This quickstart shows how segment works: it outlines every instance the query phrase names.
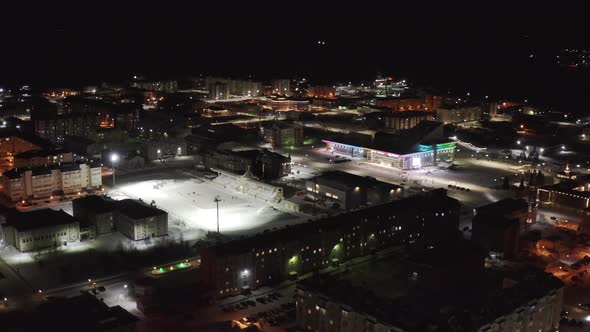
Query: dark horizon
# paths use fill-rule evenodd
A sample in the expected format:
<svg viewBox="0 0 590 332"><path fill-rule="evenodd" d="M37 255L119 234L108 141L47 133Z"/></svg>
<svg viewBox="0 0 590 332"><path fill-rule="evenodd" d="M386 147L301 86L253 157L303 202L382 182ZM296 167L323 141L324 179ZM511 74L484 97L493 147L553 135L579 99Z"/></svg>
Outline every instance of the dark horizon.
<svg viewBox="0 0 590 332"><path fill-rule="evenodd" d="M262 79L305 77L315 83L331 83L374 79L379 74L406 78L419 86L430 86L459 95L468 92L475 96L487 95L497 98L528 99L534 103L550 105L565 110L582 107L590 80L590 73L584 70L574 71L558 67L553 60L559 50L568 47L585 48L587 42L577 17L556 19L550 15L522 16L515 12L465 15L462 11L444 15L425 14L421 21L411 17L397 18L361 9L357 12L333 16L317 12L300 14L296 11L282 16L262 12L255 15L232 13L226 15L194 16L190 13L139 10L127 17L124 13L102 17L99 12L63 20L40 21L38 26L28 25L19 30L12 28L5 29L4 42L7 51L0 55L5 65L0 73L0 85L27 84L40 88L88 85L104 81L121 81L139 73L150 78L186 78L203 74L238 76ZM326 45L317 45L318 40L326 41Z"/></svg>

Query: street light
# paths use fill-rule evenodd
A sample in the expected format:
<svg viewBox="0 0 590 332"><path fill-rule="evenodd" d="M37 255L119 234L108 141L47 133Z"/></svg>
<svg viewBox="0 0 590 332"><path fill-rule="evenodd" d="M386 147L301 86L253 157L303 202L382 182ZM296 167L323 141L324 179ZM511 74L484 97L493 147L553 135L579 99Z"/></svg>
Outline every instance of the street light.
<svg viewBox="0 0 590 332"><path fill-rule="evenodd" d="M119 157L117 153L112 153L110 159L111 157L112 167L113 185L114 188L115 186L115 163L118 161Z"/></svg>
<svg viewBox="0 0 590 332"><path fill-rule="evenodd" d="M217 216L217 231L218 235L220 233L219 222L219 202L221 201L221 197L220 199L219 195L216 195L214 199L215 204L216 202Z"/></svg>

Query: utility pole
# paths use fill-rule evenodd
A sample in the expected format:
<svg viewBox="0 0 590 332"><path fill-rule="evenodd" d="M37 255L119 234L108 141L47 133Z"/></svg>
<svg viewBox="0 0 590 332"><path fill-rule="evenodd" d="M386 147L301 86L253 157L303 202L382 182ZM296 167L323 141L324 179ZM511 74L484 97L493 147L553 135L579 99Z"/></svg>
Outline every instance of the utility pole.
<svg viewBox="0 0 590 332"><path fill-rule="evenodd" d="M314 173L314 178L313 176L314 181L314 185L312 189L313 189L313 204L314 202L313 209L313 215L315 216L317 212L316 211L317 192L317 177Z"/></svg>
<svg viewBox="0 0 590 332"><path fill-rule="evenodd" d="M220 195L216 195L214 199L215 204L216 202L217 214L217 231L218 235L220 233L219 220L219 203L221 200L219 196Z"/></svg>

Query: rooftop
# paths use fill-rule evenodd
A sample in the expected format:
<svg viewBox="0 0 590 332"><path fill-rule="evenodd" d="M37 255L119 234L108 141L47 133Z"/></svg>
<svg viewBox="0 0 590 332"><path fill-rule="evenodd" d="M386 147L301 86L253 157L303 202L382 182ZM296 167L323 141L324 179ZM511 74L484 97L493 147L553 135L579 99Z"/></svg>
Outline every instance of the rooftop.
<svg viewBox="0 0 590 332"><path fill-rule="evenodd" d="M477 214L507 214L519 210L528 209L528 203L523 199L508 198L493 203L476 208Z"/></svg>
<svg viewBox="0 0 590 332"><path fill-rule="evenodd" d="M112 199L106 198L102 196L93 195L89 195L84 197L73 200L73 204L81 207L81 208L95 212L107 212L115 210L117 204Z"/></svg>
<svg viewBox="0 0 590 332"><path fill-rule="evenodd" d="M482 270L474 280L453 284L448 284L443 288L438 286L439 281L435 278L422 278L422 272L413 262L396 257L390 257L359 266L345 272L306 279L298 283L299 287L316 293L351 310L369 315L384 323L401 328L405 331L447 330L449 320L470 327L464 330L474 330L528 303L562 287L563 283L552 275L539 271L522 271L517 273L488 270ZM511 281L512 287L505 286L507 280Z"/></svg>
<svg viewBox="0 0 590 332"><path fill-rule="evenodd" d="M378 216L403 215L415 213L422 211L438 211L459 205L459 201L447 196L446 189L437 189L432 191L418 194L401 200L389 202L364 209L349 212L335 216L290 226L270 232L263 233L250 237L238 239L214 246L209 248L210 251L221 254L243 254L261 246L266 246L272 243L278 243L290 241L295 238L300 239L307 237L326 231L330 231L336 229L342 229L348 224L352 225L356 223L362 218L375 218Z"/></svg>
<svg viewBox="0 0 590 332"><path fill-rule="evenodd" d="M27 171L31 171L33 176L48 174L50 174L52 170L58 169L64 172L79 170L80 169L80 165L85 164L84 162L76 161L77 162L65 163L34 167L30 167L16 168L3 173L2 175L12 179L20 178L23 173ZM98 163L87 163L91 167L100 167Z"/></svg>
<svg viewBox="0 0 590 332"><path fill-rule="evenodd" d="M92 332L122 330L136 324L137 318L119 306L108 307L106 304L90 294L85 293L71 298L56 298L40 305L33 312L16 312L0 316L0 321L3 331L31 331L35 330L56 331L87 331Z"/></svg>
<svg viewBox="0 0 590 332"><path fill-rule="evenodd" d="M70 152L63 149L54 149L52 150L34 150L23 152L14 156L16 158L23 159L27 159L37 157L46 157L53 156L61 154L69 153Z"/></svg>
<svg viewBox="0 0 590 332"><path fill-rule="evenodd" d="M168 214L162 210L138 200L128 199L123 199L125 200L116 201L116 205L120 213L125 215L132 219L141 219L149 217L158 216L164 214Z"/></svg>
<svg viewBox="0 0 590 332"><path fill-rule="evenodd" d="M381 187L394 190L402 187L397 185L379 181L374 178L365 176L360 176L353 174L340 171L330 171L324 173L316 178L316 182L321 185L339 189L346 191L348 189L357 187Z"/></svg>
<svg viewBox="0 0 590 332"><path fill-rule="evenodd" d="M24 231L58 225L63 225L78 222L78 220L62 210L57 211L52 209L47 208L45 209L36 210L29 212L25 212L11 211L6 217L6 224L13 227L19 231Z"/></svg>

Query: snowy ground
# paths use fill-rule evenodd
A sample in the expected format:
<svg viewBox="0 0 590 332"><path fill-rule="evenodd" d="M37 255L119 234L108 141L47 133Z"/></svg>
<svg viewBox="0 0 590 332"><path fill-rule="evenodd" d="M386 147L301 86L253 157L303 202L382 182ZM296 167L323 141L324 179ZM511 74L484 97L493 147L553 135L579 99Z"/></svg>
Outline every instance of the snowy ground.
<svg viewBox="0 0 590 332"><path fill-rule="evenodd" d="M300 217L282 212L265 203L257 201L240 193L234 193L208 181L193 178L191 179L169 179L140 181L117 186L115 190L110 192L110 196L116 199L133 198L140 198L146 202L154 201L158 207L168 212L173 225L183 230L196 230L215 231L217 227L217 211L214 199L217 195L221 200L219 204L219 210L220 232L228 234L249 234L275 227L283 227L288 223L301 222Z"/></svg>

